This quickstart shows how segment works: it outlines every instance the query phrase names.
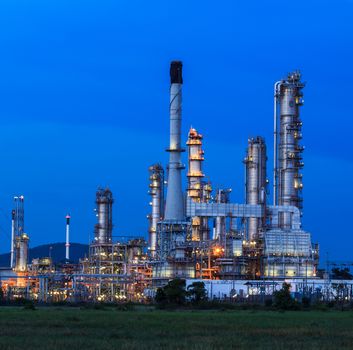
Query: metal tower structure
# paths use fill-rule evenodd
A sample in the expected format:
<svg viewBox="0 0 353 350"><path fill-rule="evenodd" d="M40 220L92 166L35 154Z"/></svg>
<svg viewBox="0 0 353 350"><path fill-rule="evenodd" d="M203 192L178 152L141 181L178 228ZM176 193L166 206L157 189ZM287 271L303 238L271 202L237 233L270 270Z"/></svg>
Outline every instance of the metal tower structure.
<svg viewBox="0 0 353 350"><path fill-rule="evenodd" d="M170 77L171 81L170 94L170 145L167 151L170 153L168 168L168 185L164 221L185 221L185 217L184 198L182 188L182 184L181 171L184 167L181 161L181 154L184 150L181 146L181 123L182 101L182 86L183 82L182 75L182 62L178 61L172 61L170 69Z"/></svg>
<svg viewBox="0 0 353 350"><path fill-rule="evenodd" d="M18 196L14 196L14 207L12 211L12 218L11 241L11 247L10 262L10 266L13 267L17 266L17 262L18 258L17 257L18 252L17 245L18 240L24 233L24 198L23 194Z"/></svg>
<svg viewBox="0 0 353 350"><path fill-rule="evenodd" d="M267 183L266 174L266 162L267 158L266 153L266 147L264 139L258 136L258 137L249 139L248 142L247 154L244 160L246 171L246 181L245 185L246 189L246 204L261 205L266 206L266 187ZM263 219L252 217L247 220L247 239L250 241L255 241L258 237L259 230L263 228L265 219L265 214Z"/></svg>
<svg viewBox="0 0 353 350"><path fill-rule="evenodd" d="M302 122L299 114L299 110L303 103L303 95L302 90L305 85L301 80L301 73L296 71L288 75L287 79L280 81L275 84L275 101L274 126L274 205L287 206L294 206L301 209L302 205L301 191L303 187L301 169L304 164L302 161L302 154L304 147L300 145ZM281 228L289 228L291 224L291 216L287 213L282 213L279 224ZM279 105L279 116L278 110Z"/></svg>
<svg viewBox="0 0 353 350"><path fill-rule="evenodd" d="M200 202L207 203L210 199L212 189L210 183L203 182L202 180L205 176L202 169L202 164L204 160L204 152L202 148L202 142L203 136L191 127L189 131L187 144L188 148L188 171L187 175L188 179L188 186L187 193L188 197L192 199L193 202L202 203ZM193 241L205 240L209 239L209 235L208 218L204 217L197 217L199 216L191 218L192 231L191 236Z"/></svg>
<svg viewBox="0 0 353 350"><path fill-rule="evenodd" d="M96 203L97 209L96 207L98 222L95 226L95 243L99 243L101 244L108 243L112 243L112 231L113 227L112 220L112 213L113 197L112 193L109 188L103 189L100 188L96 193Z"/></svg>
<svg viewBox="0 0 353 350"><path fill-rule="evenodd" d="M66 236L65 253L65 259L68 261L70 257L69 248L70 250L70 219L71 219L70 215L66 215Z"/></svg>
<svg viewBox="0 0 353 350"><path fill-rule="evenodd" d="M156 252L157 240L157 223L163 219L164 211L164 172L163 167L159 164L155 164L149 167L150 178L150 188L149 193L151 197L151 203L150 201L151 209L151 214L147 216L150 221L149 230L149 243L151 256L154 257Z"/></svg>

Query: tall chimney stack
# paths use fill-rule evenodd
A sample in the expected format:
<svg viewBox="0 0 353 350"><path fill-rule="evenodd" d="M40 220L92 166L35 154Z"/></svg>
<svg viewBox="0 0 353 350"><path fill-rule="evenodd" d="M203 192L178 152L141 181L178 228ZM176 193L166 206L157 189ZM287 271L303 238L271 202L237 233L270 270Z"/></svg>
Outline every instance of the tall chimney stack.
<svg viewBox="0 0 353 350"><path fill-rule="evenodd" d="M181 121L182 99L182 86L183 82L182 75L182 61L172 61L170 68L170 77L171 81L170 94L170 145L168 151L170 154L168 169L168 182L166 202L164 221L184 221L185 219L184 198L182 190L181 170L185 168L181 162L181 152L185 151L181 147Z"/></svg>

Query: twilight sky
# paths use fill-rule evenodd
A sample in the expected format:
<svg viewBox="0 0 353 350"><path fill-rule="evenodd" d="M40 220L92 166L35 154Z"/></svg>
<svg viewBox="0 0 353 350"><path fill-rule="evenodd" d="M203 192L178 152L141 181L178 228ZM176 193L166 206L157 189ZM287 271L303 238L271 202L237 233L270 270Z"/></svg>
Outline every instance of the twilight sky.
<svg viewBox="0 0 353 350"><path fill-rule="evenodd" d="M304 156L304 226L320 244L323 262L328 251L330 259L353 260L353 204L353 119L352 104L353 82L353 0L243 1L154 0L149 1L123 0L86 1L76 0L1 0L0 8L0 252L8 251L10 246L10 215L13 195L25 195L26 229L33 245L64 240L66 212L72 215L72 241L87 243L92 237L95 217L93 212L96 186L110 186L115 197L114 212L114 234L143 236L147 234L148 194L148 166L155 162L167 163L168 124L169 63L177 58L184 62L183 116L184 142L190 124L204 135L205 160L204 169L214 186L233 187L232 200L242 202L244 195L244 170L242 161L249 136L263 135L267 140L269 177L272 183L273 84L291 70L300 68L307 83L304 93L305 104L302 109Z"/></svg>

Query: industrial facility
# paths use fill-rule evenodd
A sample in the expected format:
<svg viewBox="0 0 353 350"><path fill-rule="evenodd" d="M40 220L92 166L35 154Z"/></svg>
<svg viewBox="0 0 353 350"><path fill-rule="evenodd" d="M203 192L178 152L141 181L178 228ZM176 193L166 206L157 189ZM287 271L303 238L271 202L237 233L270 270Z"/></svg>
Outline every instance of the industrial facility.
<svg viewBox="0 0 353 350"><path fill-rule="evenodd" d="M302 123L300 112L303 102L303 90L306 85L302 82L300 72L296 71L274 84L274 145L273 164L268 165L266 140L260 135L248 138L244 158L239 160L239 166L244 166L245 178L245 203L233 203L230 188L214 188L211 181L207 180L203 168L204 161L203 136L198 128L191 128L182 142L182 89L183 85L182 62L173 60L170 67L170 95L169 161L166 167L157 162L149 167L149 190L151 210L148 216L148 241L143 237L120 237L114 240L113 229L113 194L109 188L99 188L96 193L96 210L97 222L94 228L94 237L89 246L88 255L81 258L79 264L70 262L70 215L66 215L66 228L65 261L55 265L50 257L39 257L28 262L28 247L29 237L24 230L24 196L15 196L12 214L11 258L9 266L0 269L0 281L3 294L11 299L22 297L44 302L61 301L95 301L116 302L122 300L144 301L153 296L156 289L174 278L186 279L188 284L196 280L205 280L209 298L230 297L241 294L245 297L262 293L270 294L288 280L297 293L306 290L334 297L336 283L326 274L324 278L318 275L319 245L312 242L311 234L302 227L303 203L302 193L303 185L302 170L303 166ZM346 297L353 298L352 281L345 281ZM273 170L273 182L271 187L267 170L270 166ZM186 157L186 170L182 158L185 151Z"/></svg>

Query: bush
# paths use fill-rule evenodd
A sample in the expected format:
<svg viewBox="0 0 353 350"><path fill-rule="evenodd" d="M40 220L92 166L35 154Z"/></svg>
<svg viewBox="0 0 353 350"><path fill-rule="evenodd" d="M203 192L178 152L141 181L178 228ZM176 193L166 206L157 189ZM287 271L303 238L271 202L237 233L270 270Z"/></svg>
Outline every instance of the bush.
<svg viewBox="0 0 353 350"><path fill-rule="evenodd" d="M302 297L302 301L301 302L303 307L305 308L309 308L311 304L311 299L308 297Z"/></svg>
<svg viewBox="0 0 353 350"><path fill-rule="evenodd" d="M26 310L36 310L35 306L33 302L29 300L28 299L24 305L23 309Z"/></svg>
<svg viewBox="0 0 353 350"><path fill-rule="evenodd" d="M188 295L191 299L191 302L195 303L199 303L203 301L207 300L207 291L206 291L204 282L193 282L192 284L188 286Z"/></svg>
<svg viewBox="0 0 353 350"><path fill-rule="evenodd" d="M271 299L266 299L265 302L265 307L267 307L268 308L273 306L273 300Z"/></svg>
<svg viewBox="0 0 353 350"><path fill-rule="evenodd" d="M119 311L133 311L135 307L136 306L132 303L130 302L126 302L128 303L119 304L116 306L116 310Z"/></svg>
<svg viewBox="0 0 353 350"><path fill-rule="evenodd" d="M166 303L170 304L181 305L185 304L186 297L187 293L185 289L186 284L185 280L179 279L176 279L169 281L167 285L162 288L158 288L157 291L156 295L155 300L158 304L166 304Z"/></svg>
<svg viewBox="0 0 353 350"><path fill-rule="evenodd" d="M163 288L158 288L156 292L155 299L156 303L159 304L163 304L167 302L167 297L165 292Z"/></svg>
<svg viewBox="0 0 353 350"><path fill-rule="evenodd" d="M282 289L278 291L274 292L274 305L277 309L284 310L296 310L299 308L297 302L291 297L290 290L290 284L284 283L283 284Z"/></svg>

